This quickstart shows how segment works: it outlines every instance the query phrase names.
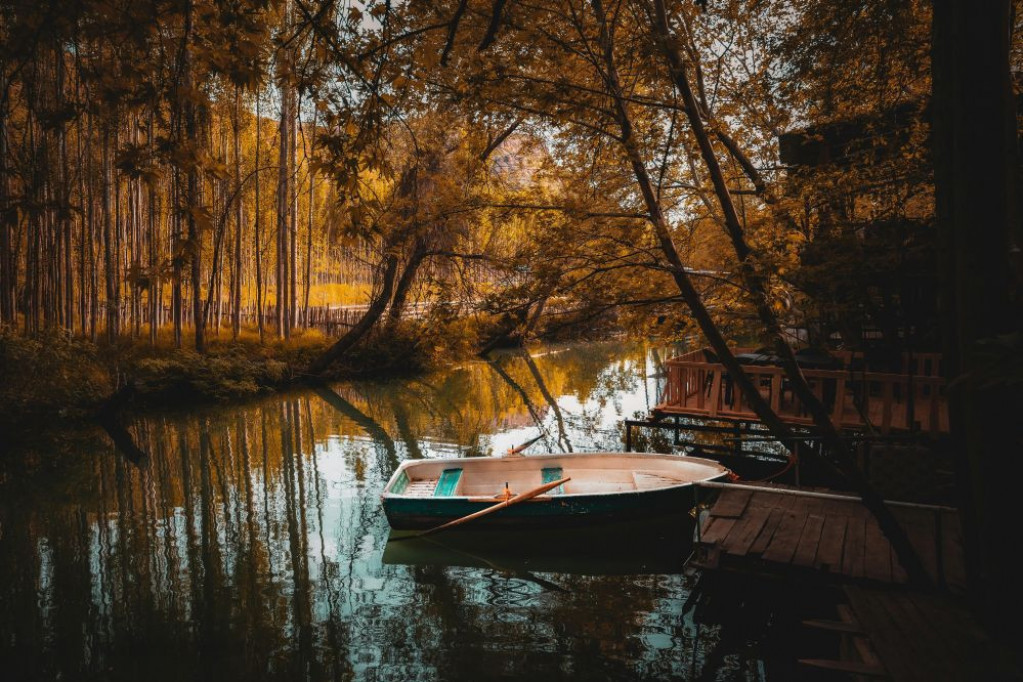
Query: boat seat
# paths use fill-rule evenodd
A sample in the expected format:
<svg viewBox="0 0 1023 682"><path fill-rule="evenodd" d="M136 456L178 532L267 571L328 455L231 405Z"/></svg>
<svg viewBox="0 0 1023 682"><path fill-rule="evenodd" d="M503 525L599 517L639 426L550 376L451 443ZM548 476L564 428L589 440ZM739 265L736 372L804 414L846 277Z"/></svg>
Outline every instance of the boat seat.
<svg viewBox="0 0 1023 682"><path fill-rule="evenodd" d="M409 477L405 471L401 471L390 492L393 494L399 495L404 494L411 481Z"/></svg>
<svg viewBox="0 0 1023 682"><path fill-rule="evenodd" d="M542 469L542 483L545 484L554 482L564 477L562 467L550 467ZM554 488L546 493L551 495L560 494L564 494L564 483Z"/></svg>
<svg viewBox="0 0 1023 682"><path fill-rule="evenodd" d="M463 470L462 468L451 468L443 471L437 483L434 493L434 497L447 497L456 495L458 485L460 481Z"/></svg>

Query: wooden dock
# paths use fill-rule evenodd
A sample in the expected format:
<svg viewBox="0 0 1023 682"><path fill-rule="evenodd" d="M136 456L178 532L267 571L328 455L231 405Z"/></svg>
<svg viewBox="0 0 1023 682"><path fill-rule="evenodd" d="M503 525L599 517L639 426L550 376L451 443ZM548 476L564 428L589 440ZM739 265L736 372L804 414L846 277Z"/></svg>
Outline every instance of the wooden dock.
<svg viewBox="0 0 1023 682"><path fill-rule="evenodd" d="M850 585L843 588L848 603L838 605L838 620L804 620L806 627L834 632L841 640L839 659L801 659L800 663L808 667L846 673L862 679L888 679L900 682L956 681L1020 679L1019 673L997 653L991 638L979 627L962 601L948 595L925 595L898 589L872 589Z"/></svg>
<svg viewBox="0 0 1023 682"><path fill-rule="evenodd" d="M698 524L695 565L705 568L730 568L761 571L797 571L812 572L836 578L887 584L901 584L907 581L906 573L874 518L858 498L846 495L771 485L704 483L699 485L700 496L710 498L712 488L719 493L706 518ZM957 511L952 508L891 502L890 507L907 534L934 583L960 593L966 585L961 530Z"/></svg>
<svg viewBox="0 0 1023 682"><path fill-rule="evenodd" d="M938 374L941 364L938 354L918 354L904 359L902 373L844 370L803 369L803 374L814 393L830 409L833 422L841 428L852 430L872 429L884 434L894 431L918 430L930 433L946 433L949 429L948 413L944 379ZM676 415L711 419L753 421L758 420L722 364L707 361L703 351L694 351L668 361L665 365L667 382L659 402L652 410L657 417ZM791 389L781 367L747 364L742 367L765 399L784 422L795 425L811 425L811 416ZM836 359L853 366L855 357L836 353Z"/></svg>

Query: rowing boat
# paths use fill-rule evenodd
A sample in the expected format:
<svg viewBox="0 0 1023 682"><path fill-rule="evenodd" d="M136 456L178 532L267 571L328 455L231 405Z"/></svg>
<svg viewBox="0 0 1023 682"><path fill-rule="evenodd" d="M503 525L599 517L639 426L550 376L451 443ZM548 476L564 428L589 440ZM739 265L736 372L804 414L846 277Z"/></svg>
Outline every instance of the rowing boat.
<svg viewBox="0 0 1023 682"><path fill-rule="evenodd" d="M473 522L476 527L560 528L666 515L691 508L694 502L693 482L723 480L731 472L712 460L675 455L613 452L598 453L551 454L494 458L456 458L409 460L402 463L390 478L382 494L382 504L389 523L394 530L428 529L481 511L525 491L558 481L568 479L545 493L497 511Z"/></svg>

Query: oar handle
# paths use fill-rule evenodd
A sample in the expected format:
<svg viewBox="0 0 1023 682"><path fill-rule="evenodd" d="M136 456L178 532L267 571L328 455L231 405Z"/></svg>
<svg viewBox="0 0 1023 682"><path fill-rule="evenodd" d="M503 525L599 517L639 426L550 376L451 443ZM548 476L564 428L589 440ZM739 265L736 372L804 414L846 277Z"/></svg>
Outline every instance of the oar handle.
<svg viewBox="0 0 1023 682"><path fill-rule="evenodd" d="M521 502L529 500L553 489L569 481L571 477L566 477L543 485L491 506L427 530L412 537L423 537L473 520Z"/></svg>

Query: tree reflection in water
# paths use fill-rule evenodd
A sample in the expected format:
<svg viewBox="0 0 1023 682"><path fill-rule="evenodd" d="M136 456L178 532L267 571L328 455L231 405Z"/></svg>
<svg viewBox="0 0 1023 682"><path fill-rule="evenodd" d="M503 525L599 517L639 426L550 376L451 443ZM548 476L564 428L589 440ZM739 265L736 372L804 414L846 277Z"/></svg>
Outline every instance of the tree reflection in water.
<svg viewBox="0 0 1023 682"><path fill-rule="evenodd" d="M501 452L544 431L550 447L568 450L620 449L617 424L658 394L657 378L645 378L647 348L600 344L566 348L529 359L515 353L427 377L335 385L230 407L139 418L128 429L148 458L133 465L97 436L77 438L72 446L9 453L0 465L0 659L5 679L394 679L485 679L499 676L586 679L683 679L702 669L695 623L682 609L689 592L681 569L682 548L667 563L609 573L600 539L563 553L549 566L508 545L496 560L461 548L440 563L384 563L388 528L378 500L382 486L402 458ZM717 661L718 672L756 678L757 654Z"/></svg>

